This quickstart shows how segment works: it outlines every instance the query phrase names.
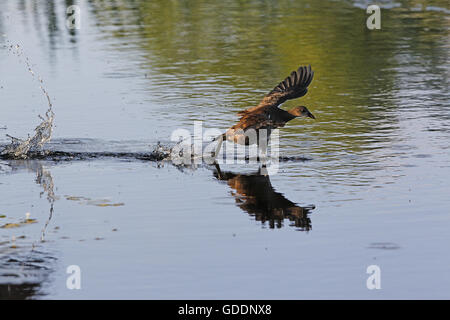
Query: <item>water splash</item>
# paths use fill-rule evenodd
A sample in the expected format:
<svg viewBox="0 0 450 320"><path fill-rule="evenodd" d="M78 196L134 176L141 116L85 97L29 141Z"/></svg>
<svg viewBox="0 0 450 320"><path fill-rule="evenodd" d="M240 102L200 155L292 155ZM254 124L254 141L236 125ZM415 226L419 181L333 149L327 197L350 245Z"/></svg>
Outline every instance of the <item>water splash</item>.
<svg viewBox="0 0 450 320"><path fill-rule="evenodd" d="M32 152L40 152L44 144L51 140L53 125L54 115L53 111L49 108L44 117L40 116L39 117L42 121L35 129L35 134L32 136L30 136L26 139L22 139L11 136L7 134L6 136L11 139L11 143L4 148L0 153L0 155L6 158L15 159L28 159Z"/></svg>
<svg viewBox="0 0 450 320"><path fill-rule="evenodd" d="M33 78L38 81L39 87L46 98L48 105L48 109L45 114L45 118L39 115L41 122L35 129L35 134L32 136L28 135L28 139L21 139L8 135L5 135L11 139L11 143L2 150L0 152L0 156L7 157L13 159L28 159L31 152L41 151L44 144L51 140L53 128L53 123L55 114L52 109L53 106L49 95L44 86L42 78L33 71L29 58L24 53L22 48L19 44L14 45L8 40L6 40L6 46L9 52L21 59L23 58L27 69Z"/></svg>

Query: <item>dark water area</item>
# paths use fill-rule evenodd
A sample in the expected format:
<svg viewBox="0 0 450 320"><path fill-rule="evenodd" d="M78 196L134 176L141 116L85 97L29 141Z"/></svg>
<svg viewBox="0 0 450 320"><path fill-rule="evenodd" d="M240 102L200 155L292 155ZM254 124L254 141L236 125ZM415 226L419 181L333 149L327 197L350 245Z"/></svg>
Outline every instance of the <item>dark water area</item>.
<svg viewBox="0 0 450 320"><path fill-rule="evenodd" d="M41 121L49 106L40 84L51 98L54 117L52 140L43 146L50 154L19 160L0 158L0 298L51 298L258 299L336 298L340 299L449 298L450 199L447 192L450 175L450 36L450 9L447 1L381 1L381 30L367 30L367 1L124 1L36 1L0 1L0 146L8 145L10 136L26 138ZM284 103L284 109L303 103L318 118L314 121L295 119L280 130L280 170L268 175L259 163L177 166L150 156L157 145L172 146L171 134L179 128L194 132L194 121L202 121L203 130L216 128L222 133L238 119L236 112L254 105L297 66L311 64L315 75L306 97ZM81 268L81 290L68 290L66 283L70 264ZM81 29L66 28L67 6L80 5ZM380 266L381 290L369 290L366 285L369 265ZM10 46L19 44L22 55L16 55Z"/></svg>

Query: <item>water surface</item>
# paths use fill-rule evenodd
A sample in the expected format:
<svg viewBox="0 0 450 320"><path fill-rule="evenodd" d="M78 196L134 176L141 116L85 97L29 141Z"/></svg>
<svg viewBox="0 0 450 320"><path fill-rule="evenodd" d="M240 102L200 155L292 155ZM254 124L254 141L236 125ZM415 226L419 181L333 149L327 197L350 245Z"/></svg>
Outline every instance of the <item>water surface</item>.
<svg viewBox="0 0 450 320"><path fill-rule="evenodd" d="M316 73L308 94L300 101L316 115L317 121L294 120L281 130L280 153L284 156L302 156L311 160L281 162L279 173L267 177L256 165L201 166L197 168L178 168L170 164L136 159L102 158L76 161L0 160L0 227L0 252L0 298L247 298L288 299L311 298L449 298L448 254L450 201L448 195L450 143L449 74L449 10L447 1L382 1L382 30L369 31L366 27L366 1L280 1L276 2L240 1L20 1L7 0L0 3L0 132L23 138L34 129L49 106L38 85L25 66L27 56L34 72L44 79L44 86L52 99L55 116L53 139L47 148L70 152L148 152L159 142L169 146L172 131L181 127L193 131L194 120L204 120L203 127L224 130L237 120L236 112L258 103L260 98L299 65L311 64ZM66 6L80 4L82 22L79 31L65 28ZM82 271L82 290L66 289L66 267L78 264ZM381 290L368 290L366 268L372 264L381 267ZM8 42L21 45L25 56L17 57L7 48ZM7 136L0 135L0 144L8 144ZM289 101L285 107L296 106L299 101Z"/></svg>

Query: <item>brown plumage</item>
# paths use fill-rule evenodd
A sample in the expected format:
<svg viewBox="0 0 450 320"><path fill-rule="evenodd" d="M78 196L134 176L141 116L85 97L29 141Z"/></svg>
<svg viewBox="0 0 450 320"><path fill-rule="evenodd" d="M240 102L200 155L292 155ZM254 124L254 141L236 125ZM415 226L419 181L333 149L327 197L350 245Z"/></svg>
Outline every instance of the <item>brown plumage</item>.
<svg viewBox="0 0 450 320"><path fill-rule="evenodd" d="M300 67L268 93L257 106L249 108L238 113L241 117L238 123L233 126L225 133L219 137L219 142L215 154L217 155L224 139L237 143L247 145L259 142L260 136L262 134L261 129L266 129L264 135L269 139L272 130L283 126L289 121L297 117L307 117L315 119L314 115L304 106L298 106L286 111L277 107L288 100L302 97L307 93L309 84L311 83L314 73L309 65L308 67L304 66ZM254 141L252 135L256 136Z"/></svg>

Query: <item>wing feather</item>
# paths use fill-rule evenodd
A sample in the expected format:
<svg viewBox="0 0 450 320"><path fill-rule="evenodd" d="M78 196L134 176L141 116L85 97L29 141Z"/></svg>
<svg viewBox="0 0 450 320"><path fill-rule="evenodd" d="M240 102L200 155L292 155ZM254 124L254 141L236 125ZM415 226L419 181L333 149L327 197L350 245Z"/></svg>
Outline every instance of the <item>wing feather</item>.
<svg viewBox="0 0 450 320"><path fill-rule="evenodd" d="M270 108L275 108L287 100L298 98L303 96L308 92L308 87L312 81L314 74L310 66L300 66L297 71L292 71L290 75L282 81L271 91L267 94L257 106L245 110L238 113L240 115L244 115L252 112L265 111Z"/></svg>

